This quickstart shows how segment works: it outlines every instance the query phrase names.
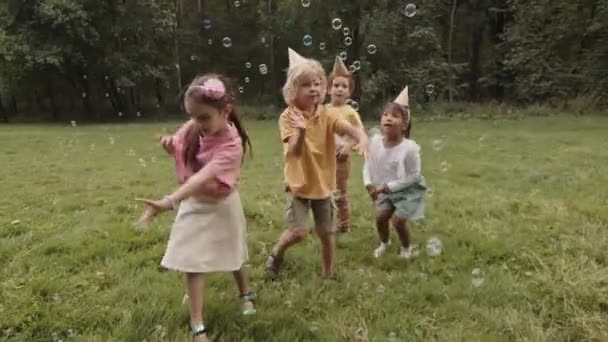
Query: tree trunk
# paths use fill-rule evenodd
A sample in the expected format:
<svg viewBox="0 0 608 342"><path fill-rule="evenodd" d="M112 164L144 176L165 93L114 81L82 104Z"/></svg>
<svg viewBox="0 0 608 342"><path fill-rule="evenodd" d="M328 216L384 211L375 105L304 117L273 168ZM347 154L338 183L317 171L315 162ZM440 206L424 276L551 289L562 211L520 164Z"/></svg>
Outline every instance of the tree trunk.
<svg viewBox="0 0 608 342"><path fill-rule="evenodd" d="M481 64L480 60L481 54L481 50L483 39L484 23L480 23L477 27L473 28L471 39L471 46L470 69L469 75L470 93L470 101L478 101L480 98L478 80L480 75L481 69Z"/></svg>
<svg viewBox="0 0 608 342"><path fill-rule="evenodd" d="M59 120L59 109L56 102L55 97L53 85L50 79L48 79L46 84L47 90L47 94L51 108L52 118L55 122Z"/></svg>
<svg viewBox="0 0 608 342"><path fill-rule="evenodd" d="M11 108L13 113L17 113L18 112L18 108L17 101L15 95L12 95L11 98Z"/></svg>
<svg viewBox="0 0 608 342"><path fill-rule="evenodd" d="M113 79L108 81L110 99L111 99L113 110L114 108L114 113L115 115L122 112L124 115L124 108L125 110L122 100L121 95L119 92Z"/></svg>
<svg viewBox="0 0 608 342"><path fill-rule="evenodd" d="M452 46L454 26L454 20L457 4L457 0L453 0L453 2L450 17L450 22L448 42L448 56L449 76L449 80L448 99L450 104L454 103L453 102L454 77L453 73L452 62Z"/></svg>
<svg viewBox="0 0 608 342"><path fill-rule="evenodd" d="M84 110L86 111L85 115L87 119L91 120L95 118L92 107L90 99L90 89L89 85L88 78L83 78L86 74L84 70L78 68L78 72L80 77L83 93L81 94L83 103Z"/></svg>
<svg viewBox="0 0 608 342"><path fill-rule="evenodd" d="M175 0L175 8L176 24L174 34L174 54L176 71L177 85L177 89L179 93L182 88L182 83L180 62L179 41L178 32L179 34L179 29L181 25L181 0Z"/></svg>
<svg viewBox="0 0 608 342"><path fill-rule="evenodd" d="M493 98L499 101L503 101L504 95L504 90L505 78L503 73L504 67L504 61L506 57L504 49L500 45L504 43L505 23L505 14L502 10L495 13L495 15L493 19L492 30L493 43L495 51L494 72L494 82L490 89ZM501 10L506 6L506 2L503 0L498 0L497 5Z"/></svg>
<svg viewBox="0 0 608 342"><path fill-rule="evenodd" d="M160 79L158 78L156 78L155 83L155 90L157 102L158 105L161 106L165 103L163 103L162 86L162 83Z"/></svg>
<svg viewBox="0 0 608 342"><path fill-rule="evenodd" d="M273 94L278 87L276 73L275 70L275 57L274 40L275 40L273 32L272 25L269 28L270 35L269 40L270 53L269 54L269 65L271 81L271 88L270 90ZM267 0L267 8L268 20L272 23L271 18L273 14L273 9L272 0Z"/></svg>
<svg viewBox="0 0 608 342"><path fill-rule="evenodd" d="M35 109L36 112L41 113L45 113L46 111L46 109L44 105L43 96L36 90L35 92L34 90Z"/></svg>
<svg viewBox="0 0 608 342"><path fill-rule="evenodd" d="M8 113L3 104L2 98L0 95L0 113L2 116L4 122L7 123L9 122Z"/></svg>
<svg viewBox="0 0 608 342"><path fill-rule="evenodd" d="M352 46L354 46L353 57L353 61L357 60L358 62L360 59L360 51L362 47L362 40L359 35L360 29L360 19L363 14L363 9L360 4L356 9L356 12L354 16L352 39L353 39ZM358 70L354 72L354 77L355 89L351 90L352 94L352 98L358 102L360 102L362 93L361 90L361 84L360 71Z"/></svg>

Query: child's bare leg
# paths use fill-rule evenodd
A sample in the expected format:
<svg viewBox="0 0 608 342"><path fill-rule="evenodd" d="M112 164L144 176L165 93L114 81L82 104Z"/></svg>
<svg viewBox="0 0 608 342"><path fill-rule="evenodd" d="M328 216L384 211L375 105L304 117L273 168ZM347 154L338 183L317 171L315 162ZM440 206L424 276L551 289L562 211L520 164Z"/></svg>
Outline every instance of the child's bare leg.
<svg viewBox="0 0 608 342"><path fill-rule="evenodd" d="M337 157L336 187L337 191L336 204L337 208L338 230L341 232L346 232L349 230L350 222L350 205L347 196L347 187L351 164L350 159L348 155L343 157Z"/></svg>
<svg viewBox="0 0 608 342"><path fill-rule="evenodd" d="M321 243L322 255L322 276L333 276L335 272L334 262L335 258L335 237L333 225L333 208L331 200L330 198L322 200L313 200L311 203L315 225L315 229Z"/></svg>
<svg viewBox="0 0 608 342"><path fill-rule="evenodd" d="M335 272L335 261L335 234L332 232L317 232L321 242L322 256L322 276L332 276Z"/></svg>
<svg viewBox="0 0 608 342"><path fill-rule="evenodd" d="M233 275L239 289L239 293L241 297L251 294L251 291L249 285L249 280L248 275L245 269L245 265L241 269L233 272ZM247 310L248 309L253 309L254 306L252 300L243 302L243 309Z"/></svg>
<svg viewBox="0 0 608 342"><path fill-rule="evenodd" d="M393 210L378 210L376 213L376 225L380 241L381 242L386 244L389 240L389 222L391 217L393 213Z"/></svg>
<svg viewBox="0 0 608 342"><path fill-rule="evenodd" d="M202 288L203 282L203 274L199 273L186 273L187 292L189 297L190 313L190 321L191 327L195 327L198 325L203 323L203 312L202 314L203 306Z"/></svg>
<svg viewBox="0 0 608 342"><path fill-rule="evenodd" d="M293 245L296 244L305 239L308 234L308 229L304 228L295 228L293 229L288 229L283 232L278 241L272 249L272 255L278 258L282 258L286 250Z"/></svg>
<svg viewBox="0 0 608 342"><path fill-rule="evenodd" d="M308 234L308 229L302 228L289 228L283 232L279 240L272 249L272 252L266 261L265 266L266 276L270 279L275 279L278 275L281 265L283 256L286 250L291 246L303 240Z"/></svg>
<svg viewBox="0 0 608 342"><path fill-rule="evenodd" d="M306 228L307 218L309 207L309 200L295 197L288 193L288 207L286 211L286 218L288 229L282 233L278 241L272 249L272 253L268 258L265 265L266 273L267 277L274 280L278 274L284 253L291 246L303 240L308 234L308 229Z"/></svg>
<svg viewBox="0 0 608 342"><path fill-rule="evenodd" d="M376 216L376 224L380 242L379 246L375 249L373 253L374 257L378 258L386 253L388 249L389 241L389 224L390 218L393 213L393 209L377 209Z"/></svg>
<svg viewBox="0 0 608 342"><path fill-rule="evenodd" d="M407 227L407 220L394 216L393 219L393 224L398 235L402 246L404 248L408 248L410 247L411 241L409 231Z"/></svg>

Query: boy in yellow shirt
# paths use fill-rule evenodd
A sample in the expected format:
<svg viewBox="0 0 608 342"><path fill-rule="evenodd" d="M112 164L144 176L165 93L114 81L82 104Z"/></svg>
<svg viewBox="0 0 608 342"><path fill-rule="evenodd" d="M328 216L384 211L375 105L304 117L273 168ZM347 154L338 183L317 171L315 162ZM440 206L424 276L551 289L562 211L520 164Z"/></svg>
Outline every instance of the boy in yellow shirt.
<svg viewBox="0 0 608 342"><path fill-rule="evenodd" d="M271 279L276 279L285 252L289 247L301 241L308 235L307 220L309 210L312 210L315 224L315 230L321 242L322 250L322 277L335 277L334 262L335 241L333 227L333 211L331 197L335 184L336 163L334 133L347 134L357 141L365 156L368 142L367 136L363 130L354 127L331 111L322 104L327 88L327 80L324 69L318 61L302 57L289 48L289 66L286 83L283 88L283 97L288 106L281 115L279 121L280 133L284 148L284 173L287 197L286 217L288 229L282 233L266 262L266 274Z"/></svg>
<svg viewBox="0 0 608 342"><path fill-rule="evenodd" d="M337 208L338 224L338 231L342 233L348 232L350 227L350 206L347 197L347 188L351 165L350 153L351 153L355 144L353 140L344 135L335 134L336 148L336 191L334 196ZM359 115L355 109L345 103L354 89L354 81L351 74L346 67L340 58L336 57L332 72L329 77L329 94L331 97L331 103L327 105L327 108L332 110L342 119L347 121L352 125L362 130L364 129Z"/></svg>

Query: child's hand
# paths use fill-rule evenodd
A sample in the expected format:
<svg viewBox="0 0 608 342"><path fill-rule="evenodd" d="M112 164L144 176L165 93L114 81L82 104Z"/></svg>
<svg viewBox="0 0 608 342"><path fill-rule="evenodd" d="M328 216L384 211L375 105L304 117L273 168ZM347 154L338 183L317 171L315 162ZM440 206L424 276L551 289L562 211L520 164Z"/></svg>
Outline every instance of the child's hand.
<svg viewBox="0 0 608 342"><path fill-rule="evenodd" d="M350 154L350 151L352 147L350 144L338 144L336 148L337 151L336 152L337 157L341 158L346 157Z"/></svg>
<svg viewBox="0 0 608 342"><path fill-rule="evenodd" d="M160 143L163 148L167 153L172 154L174 153L175 149L174 143L173 136L161 136L160 139Z"/></svg>
<svg viewBox="0 0 608 342"><path fill-rule="evenodd" d="M387 184L384 184L381 188L377 190L379 193L383 193L386 194L390 193L390 189Z"/></svg>
<svg viewBox="0 0 608 342"><path fill-rule="evenodd" d="M371 185L368 185L366 188L367 191L373 201L375 201L377 200L379 191L378 190L375 186Z"/></svg>
<svg viewBox="0 0 608 342"><path fill-rule="evenodd" d="M356 147L358 152L362 155L363 155L364 159L367 160L369 155L369 141L367 135L362 131L361 130L362 133L359 139L358 144Z"/></svg>
<svg viewBox="0 0 608 342"><path fill-rule="evenodd" d="M146 208L144 212L136 223L138 230L142 230L146 228L150 223L154 217L163 212L173 209L174 203L169 197L166 197L161 200L155 201L147 199L141 199L139 198L135 201L146 203Z"/></svg>
<svg viewBox="0 0 608 342"><path fill-rule="evenodd" d="M290 112L288 116L288 119L291 126L295 128L303 130L306 129L306 123L301 113L295 112Z"/></svg>
<svg viewBox="0 0 608 342"><path fill-rule="evenodd" d="M152 206L147 206L144 212L135 224L137 232L138 231L146 231L153 218L157 214Z"/></svg>

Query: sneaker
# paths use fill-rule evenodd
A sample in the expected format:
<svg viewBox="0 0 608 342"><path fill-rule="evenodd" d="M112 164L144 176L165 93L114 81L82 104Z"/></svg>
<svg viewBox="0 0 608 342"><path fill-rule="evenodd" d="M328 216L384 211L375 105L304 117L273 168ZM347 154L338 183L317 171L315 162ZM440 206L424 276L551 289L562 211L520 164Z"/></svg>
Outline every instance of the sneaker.
<svg viewBox="0 0 608 342"><path fill-rule="evenodd" d="M375 249L373 254L375 258L379 258L380 257L386 253L390 244L390 241L386 243L382 243L382 241L379 246Z"/></svg>
<svg viewBox="0 0 608 342"><path fill-rule="evenodd" d="M416 255L413 253L413 249L412 247L404 248L406 247L401 247L399 255L399 258L404 259L409 259Z"/></svg>
<svg viewBox="0 0 608 342"><path fill-rule="evenodd" d="M277 278L279 270L281 265L282 259L280 259L273 255L270 255L267 259L266 263L265 264L265 270L267 278L271 280L275 280Z"/></svg>

